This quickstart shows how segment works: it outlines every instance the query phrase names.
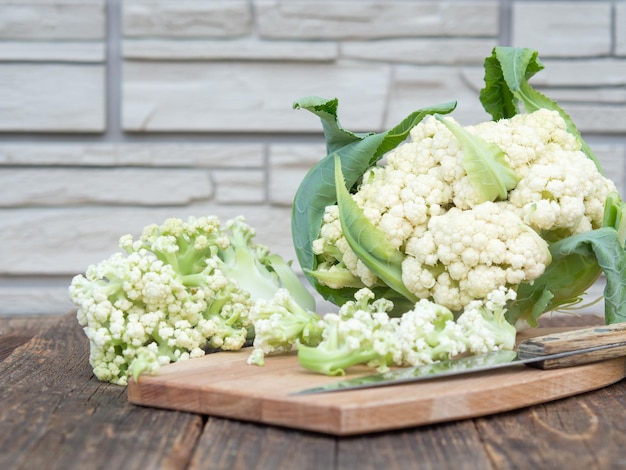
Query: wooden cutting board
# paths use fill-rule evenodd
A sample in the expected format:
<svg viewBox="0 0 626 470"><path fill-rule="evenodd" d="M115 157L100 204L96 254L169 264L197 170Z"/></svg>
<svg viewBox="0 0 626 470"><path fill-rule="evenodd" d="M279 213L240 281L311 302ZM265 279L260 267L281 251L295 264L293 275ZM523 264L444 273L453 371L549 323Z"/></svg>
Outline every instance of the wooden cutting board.
<svg viewBox="0 0 626 470"><path fill-rule="evenodd" d="M354 376L371 373L372 369L356 368L344 377L329 377L309 372L300 367L295 354L267 357L263 367L246 364L251 348L235 352L222 352L165 366L154 376L141 376L137 382L130 380L128 388L128 400L135 404L204 414L338 435L350 435L410 427L488 415L546 402L607 386L626 377L626 357L586 365L554 370L539 370L519 365L511 368L417 383L323 394L293 396L289 393ZM545 334L555 330L542 329L529 335Z"/></svg>

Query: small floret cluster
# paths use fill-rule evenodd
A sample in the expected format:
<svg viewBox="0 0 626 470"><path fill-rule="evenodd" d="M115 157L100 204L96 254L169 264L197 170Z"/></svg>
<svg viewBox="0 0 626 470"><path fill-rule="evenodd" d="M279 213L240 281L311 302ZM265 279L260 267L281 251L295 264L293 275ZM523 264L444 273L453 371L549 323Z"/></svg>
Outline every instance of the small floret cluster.
<svg viewBox="0 0 626 470"><path fill-rule="evenodd" d="M208 349L238 350L253 336L253 325L249 312L259 299L272 299L279 289L284 289L283 297L295 296L298 300L290 299L293 305L301 304L313 309L313 300L290 267L277 255L270 253L267 247L253 242L254 230L241 218L228 221L223 228L216 216L187 219L168 219L160 226L154 224L146 227L138 241L127 235L120 238L120 246L126 253L117 253L95 265L90 266L84 275L75 276L69 288L70 299L78 306L77 318L90 342L90 362L97 379L122 385L126 385L129 377L156 371L161 365L204 355Z"/></svg>
<svg viewBox="0 0 626 470"><path fill-rule="evenodd" d="M296 344L318 345L321 340L322 328L319 315L300 306L286 289L279 289L273 298L268 300L261 299L255 303L250 312L250 317L254 325L255 334L253 343L254 349L248 360L249 364L263 365L265 355L292 351Z"/></svg>

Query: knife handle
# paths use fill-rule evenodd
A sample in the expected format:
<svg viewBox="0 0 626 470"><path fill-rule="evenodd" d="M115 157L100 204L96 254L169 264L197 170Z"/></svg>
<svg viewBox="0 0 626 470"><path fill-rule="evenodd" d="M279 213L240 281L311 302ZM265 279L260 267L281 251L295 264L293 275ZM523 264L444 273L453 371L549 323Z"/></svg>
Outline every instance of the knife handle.
<svg viewBox="0 0 626 470"><path fill-rule="evenodd" d="M520 357L535 357L570 352L583 349L615 345L616 346L585 353L574 354L560 358L554 358L532 363L527 365L543 369L553 369L585 364L619 357L626 356L626 322L550 334L532 338L523 341L518 345L517 350Z"/></svg>

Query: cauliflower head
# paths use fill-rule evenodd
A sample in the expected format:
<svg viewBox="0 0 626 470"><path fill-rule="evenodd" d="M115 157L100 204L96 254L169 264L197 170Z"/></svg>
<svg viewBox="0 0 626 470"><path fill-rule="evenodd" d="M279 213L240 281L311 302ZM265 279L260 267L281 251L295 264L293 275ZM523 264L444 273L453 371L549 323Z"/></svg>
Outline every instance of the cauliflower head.
<svg viewBox="0 0 626 470"><path fill-rule="evenodd" d="M602 226L605 199L616 190L614 183L600 173L594 163L582 152L580 141L567 130L567 124L556 110L540 109L534 112L462 128L452 117L428 116L411 129L408 141L399 145L387 154L383 163L369 169L351 195L365 217L385 235L387 242L405 256L402 266L402 280L407 289L418 298L429 299L457 312L473 300L485 300L488 293L500 287L515 288L522 283L531 283L542 274L550 263L549 243ZM382 282L355 254L344 237L336 205L328 205L325 211L319 238L313 242L313 251L319 261L315 274L320 283L335 289L346 287L377 287ZM493 160L499 165L489 174L481 173L477 183L474 167L467 161L495 151ZM499 173L506 173L504 196L486 201L482 187L498 183ZM478 167L488 166L481 160Z"/></svg>

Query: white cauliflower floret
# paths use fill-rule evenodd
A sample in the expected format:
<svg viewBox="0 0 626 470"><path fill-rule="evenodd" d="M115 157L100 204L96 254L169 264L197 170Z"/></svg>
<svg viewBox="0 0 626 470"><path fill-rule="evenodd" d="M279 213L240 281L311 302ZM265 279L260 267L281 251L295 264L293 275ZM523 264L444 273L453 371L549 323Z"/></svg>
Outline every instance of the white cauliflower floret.
<svg viewBox="0 0 626 470"><path fill-rule="evenodd" d="M568 151L558 150L550 153L551 160L544 158L543 163L537 163L531 167L526 175L511 192L508 201L524 220L529 225L539 232L548 232L557 231L560 238L598 228L602 223L604 203L608 194L616 189L614 183L600 174L592 161L581 151Z"/></svg>
<svg viewBox="0 0 626 470"><path fill-rule="evenodd" d="M467 351L473 354L482 354L501 349L511 350L515 346L516 328L506 321L505 315L507 302L516 299L516 294L514 290L501 287L487 294L486 299L473 301L466 305L462 313L457 320L457 324L461 330L467 344Z"/></svg>
<svg viewBox="0 0 626 470"><path fill-rule="evenodd" d="M522 282L530 282L542 274L550 260L546 242L530 229L512 212L504 210L497 203L485 202L469 210L451 209L444 215L431 218L427 234L408 243L403 268L403 282L410 291L422 298L432 297L436 302L453 310L459 310L472 300L485 298L488 293L504 285L516 285Z"/></svg>
<svg viewBox="0 0 626 470"><path fill-rule="evenodd" d="M465 128L470 132L474 133L489 142L497 144L504 152L507 161L514 171L523 177L535 162L539 162L546 158L551 161L551 154L556 150L576 151L580 149L580 145L572 134L567 131L566 124L557 111L545 109L540 109L532 113L524 114L518 114L511 118L497 121L488 121Z"/></svg>
<svg viewBox="0 0 626 470"><path fill-rule="evenodd" d="M322 337L321 342L315 346L298 344L298 359L301 365L310 370L330 375L343 375L348 367L358 364L366 364L384 371L391 363L391 349L395 342L394 333L398 319L391 319L388 314L394 304L385 299L374 300L374 293L365 287L355 293L354 301L348 301L341 307L337 313L326 313L322 318L319 325Z"/></svg>
<svg viewBox="0 0 626 470"><path fill-rule="evenodd" d="M316 271L319 282L332 288L340 288L346 285L365 287L373 287L377 282L379 278L361 261L350 247L342 232L337 205L326 206L320 237L312 242L312 250L319 258L320 262Z"/></svg>
<svg viewBox="0 0 626 470"><path fill-rule="evenodd" d="M262 299L256 302L249 313L254 326L255 334L253 345L254 349L247 363L263 365L265 355L280 352L291 351L296 343L301 342L308 344L317 344L321 339L321 332L320 317L315 313L307 311L296 303L293 298L286 289L279 289L273 299Z"/></svg>
<svg viewBox="0 0 626 470"><path fill-rule="evenodd" d="M190 357L189 350L194 358L204 354L202 348L208 340L188 321L177 316L186 312L185 306L190 304L196 308L172 267L157 260L145 249L126 256L117 253L86 271L86 277L81 275L75 277L70 287L70 295L75 304L79 306L77 318L90 342L90 362L98 379L126 386L131 368L140 361L146 371L154 371L159 365ZM159 338L168 353L162 354L153 338ZM137 299L137 292L142 298L141 306L128 298Z"/></svg>
<svg viewBox="0 0 626 470"><path fill-rule="evenodd" d="M446 308L430 301L423 299L416 303L413 309L403 314L396 330L393 352L394 364L404 366L413 366L432 363L436 361L443 360L465 352L466 346L462 330L455 322L452 312Z"/></svg>
<svg viewBox="0 0 626 470"><path fill-rule="evenodd" d="M344 375L345 369L358 364L365 364L385 372L389 366L416 366L432 364L468 352L473 354L502 349L511 349L515 343L516 330L504 317L506 301L515 298L515 292L501 288L489 294L486 301L473 301L456 322L452 311L425 298L419 301L399 318L390 318L388 313L394 305L384 299L374 300L374 293L366 287L356 292L354 301L347 301L338 312L325 314L318 323L322 336L321 342L316 346L298 344L298 361L304 368L329 375ZM263 358L263 350L251 355L250 362L255 363Z"/></svg>

